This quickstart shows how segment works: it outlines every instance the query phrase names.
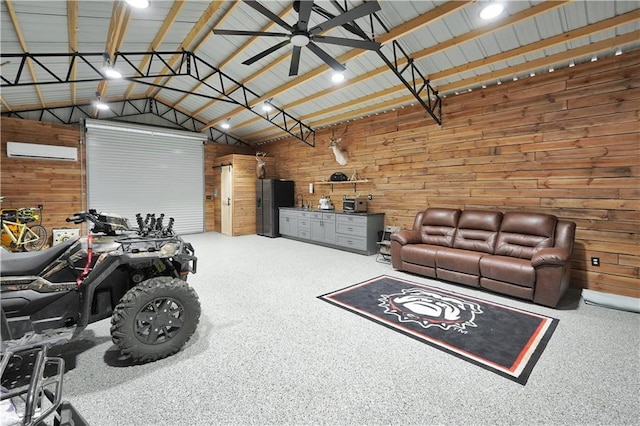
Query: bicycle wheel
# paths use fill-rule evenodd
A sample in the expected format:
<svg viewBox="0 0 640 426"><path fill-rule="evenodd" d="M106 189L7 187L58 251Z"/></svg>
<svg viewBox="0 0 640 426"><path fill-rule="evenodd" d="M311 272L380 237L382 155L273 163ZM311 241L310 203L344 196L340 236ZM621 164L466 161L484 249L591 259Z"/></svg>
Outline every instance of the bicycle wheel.
<svg viewBox="0 0 640 426"><path fill-rule="evenodd" d="M43 226L39 225L35 225L27 229L29 230L25 233L23 246L26 251L37 251L43 248L47 241L47 231Z"/></svg>

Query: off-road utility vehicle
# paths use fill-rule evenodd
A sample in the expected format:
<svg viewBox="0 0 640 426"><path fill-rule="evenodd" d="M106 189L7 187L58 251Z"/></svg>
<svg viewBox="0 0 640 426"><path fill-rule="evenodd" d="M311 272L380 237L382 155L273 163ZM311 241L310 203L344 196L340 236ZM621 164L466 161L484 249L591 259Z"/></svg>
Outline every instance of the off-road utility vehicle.
<svg viewBox="0 0 640 426"><path fill-rule="evenodd" d="M187 276L196 272L197 260L193 247L173 232L173 217L164 225L164 215L137 216L137 230L131 229L126 218L90 210L75 214L66 221L80 224L86 221L93 225L90 234L80 238L76 237L43 251L26 253L1 252L1 353L16 353L29 348L66 342L78 336L88 324L111 317L111 336L115 345L135 362L153 361L177 353L195 332L200 317L200 306L197 294L186 282Z"/></svg>

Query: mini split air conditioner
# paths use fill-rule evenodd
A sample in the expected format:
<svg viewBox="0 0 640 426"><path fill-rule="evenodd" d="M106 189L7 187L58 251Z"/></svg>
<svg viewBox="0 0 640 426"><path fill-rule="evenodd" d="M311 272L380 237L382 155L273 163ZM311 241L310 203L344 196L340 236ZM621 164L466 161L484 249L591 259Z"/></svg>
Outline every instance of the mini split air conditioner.
<svg viewBox="0 0 640 426"><path fill-rule="evenodd" d="M37 144L13 142L7 142L7 156L15 158L38 159L73 161L77 161L77 148L60 146Z"/></svg>

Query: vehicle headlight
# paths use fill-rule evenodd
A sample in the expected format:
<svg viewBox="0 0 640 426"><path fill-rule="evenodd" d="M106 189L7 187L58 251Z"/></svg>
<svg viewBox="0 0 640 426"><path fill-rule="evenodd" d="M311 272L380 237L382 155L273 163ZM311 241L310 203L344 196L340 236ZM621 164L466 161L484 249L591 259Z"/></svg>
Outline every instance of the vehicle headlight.
<svg viewBox="0 0 640 426"><path fill-rule="evenodd" d="M171 242L165 244L160 248L160 252L162 255L171 256L175 255L178 252L179 248L179 244Z"/></svg>

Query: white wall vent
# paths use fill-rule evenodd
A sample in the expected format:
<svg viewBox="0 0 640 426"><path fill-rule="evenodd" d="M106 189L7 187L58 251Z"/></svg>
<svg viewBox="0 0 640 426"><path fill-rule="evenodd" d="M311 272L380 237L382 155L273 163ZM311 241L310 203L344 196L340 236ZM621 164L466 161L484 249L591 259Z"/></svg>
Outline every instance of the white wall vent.
<svg viewBox="0 0 640 426"><path fill-rule="evenodd" d="M7 156L15 158L36 159L54 160L77 161L78 152L76 147L69 147L28 143L12 142L7 142Z"/></svg>

